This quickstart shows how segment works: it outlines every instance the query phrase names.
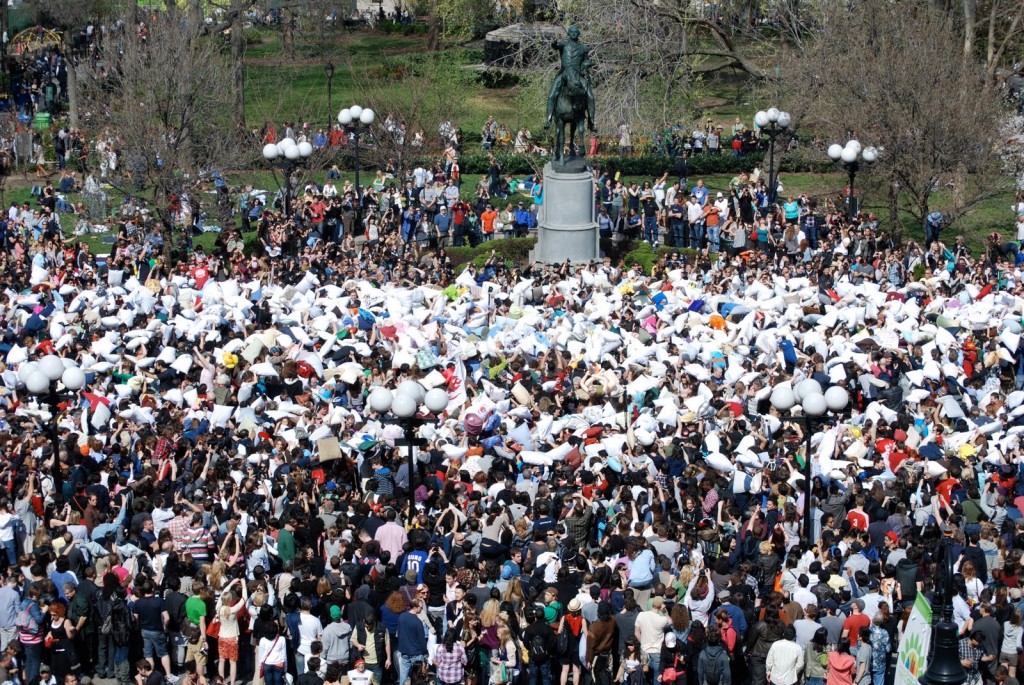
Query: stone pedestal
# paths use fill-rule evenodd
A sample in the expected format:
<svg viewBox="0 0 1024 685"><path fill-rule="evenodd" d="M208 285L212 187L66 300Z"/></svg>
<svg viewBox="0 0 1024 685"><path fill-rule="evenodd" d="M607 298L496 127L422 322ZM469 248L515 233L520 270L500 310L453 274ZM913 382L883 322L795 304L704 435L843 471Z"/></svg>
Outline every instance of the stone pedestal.
<svg viewBox="0 0 1024 685"><path fill-rule="evenodd" d="M599 233L595 215L593 175L584 165L560 166L556 167L549 163L544 166L543 204L538 218L537 243L531 255L531 260L546 263L562 263L567 259L574 263L586 263L600 258Z"/></svg>

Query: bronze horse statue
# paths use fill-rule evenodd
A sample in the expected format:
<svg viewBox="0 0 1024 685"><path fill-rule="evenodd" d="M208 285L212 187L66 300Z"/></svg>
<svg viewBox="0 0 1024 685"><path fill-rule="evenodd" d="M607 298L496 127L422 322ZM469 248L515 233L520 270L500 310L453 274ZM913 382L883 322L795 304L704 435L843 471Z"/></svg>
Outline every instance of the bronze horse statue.
<svg viewBox="0 0 1024 685"><path fill-rule="evenodd" d="M552 156L554 162L564 163L582 156L582 140L577 144L577 133L581 137L586 125L587 117L587 93L580 81L568 79L563 82L556 100L553 115L555 126L555 138ZM566 157L566 128L567 124L569 128L568 147L568 157Z"/></svg>

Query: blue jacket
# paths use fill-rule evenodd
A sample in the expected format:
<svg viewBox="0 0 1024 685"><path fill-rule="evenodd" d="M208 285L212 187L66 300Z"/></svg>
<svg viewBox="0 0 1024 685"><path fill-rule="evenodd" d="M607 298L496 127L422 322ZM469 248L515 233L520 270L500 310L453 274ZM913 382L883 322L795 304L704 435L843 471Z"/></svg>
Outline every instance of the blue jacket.
<svg viewBox="0 0 1024 685"><path fill-rule="evenodd" d="M404 657L422 657L428 654L426 634L424 625L417 615L407 611L399 615L397 636L398 640L398 649Z"/></svg>
<svg viewBox="0 0 1024 685"><path fill-rule="evenodd" d="M532 222L532 214L524 208L522 209L517 208L514 213L514 220L516 224L530 226Z"/></svg>

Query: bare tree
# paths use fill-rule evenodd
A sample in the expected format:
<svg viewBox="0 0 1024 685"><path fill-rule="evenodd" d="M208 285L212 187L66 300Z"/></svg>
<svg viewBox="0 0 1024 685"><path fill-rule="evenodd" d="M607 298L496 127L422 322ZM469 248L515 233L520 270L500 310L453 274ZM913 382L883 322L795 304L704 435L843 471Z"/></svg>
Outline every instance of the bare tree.
<svg viewBox="0 0 1024 685"><path fill-rule="evenodd" d="M904 0L897 4L884 0L860 0L827 25L807 52L784 59L771 94L785 100L801 126L812 125L818 133L843 143L846 135L855 135L864 143L885 148L872 174L883 179L889 190L890 220L895 230L901 226L901 214L906 213L921 225L928 214L934 194L941 188L953 188L953 219L963 215L979 201L1005 189L1007 178L999 174L998 155L1001 100L976 61L962 59L961 29L949 12L925 0Z"/></svg>
<svg viewBox="0 0 1024 685"><path fill-rule="evenodd" d="M168 229L173 225L168 208L171 193L189 192L196 198L211 168L237 168L255 153L256 145L241 131L234 129L231 117L232 91L224 86L231 82L231 67L221 48L221 38L209 34L201 15L192 7L154 15L146 36L132 29L106 42L104 59L109 68L86 84L82 94L92 113L85 128L92 137L116 136L125 161L123 166L134 189L150 189L154 210Z"/></svg>
<svg viewBox="0 0 1024 685"><path fill-rule="evenodd" d="M978 58L983 60L986 83L992 86L996 81L997 73L1015 58L1020 58L1024 43L1021 36L1024 29L1024 4L1018 0L962 0L963 49L965 59L972 61Z"/></svg>

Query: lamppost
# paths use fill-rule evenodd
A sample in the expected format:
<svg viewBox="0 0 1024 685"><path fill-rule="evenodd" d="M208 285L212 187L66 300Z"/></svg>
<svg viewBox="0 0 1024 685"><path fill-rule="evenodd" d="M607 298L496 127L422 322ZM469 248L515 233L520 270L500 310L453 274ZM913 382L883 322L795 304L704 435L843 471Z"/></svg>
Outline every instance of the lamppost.
<svg viewBox="0 0 1024 685"><path fill-rule="evenodd" d="M375 112L371 109L362 107L357 104L340 111L337 118L340 125L353 141L354 149L355 188L356 198L356 225L361 227L362 219L362 192L360 182L360 153L359 142L362 135L369 132L375 119Z"/></svg>
<svg viewBox="0 0 1024 685"><path fill-rule="evenodd" d="M284 138L278 144L268 143L262 148L263 156L272 167L277 166L283 169L285 178L284 193L284 212L286 217L290 217L291 192L291 179L293 172L313 154L313 146L308 142L296 143L292 138Z"/></svg>
<svg viewBox="0 0 1024 685"><path fill-rule="evenodd" d="M830 411L837 413L844 411L848 405L850 397L847 390L839 386L832 386L823 392L820 384L814 379L805 379L792 388L789 383L778 384L771 392L770 403L781 412L787 412L799 403L803 411L802 417L788 417L787 420L802 423L804 427L805 451L804 475L805 483L804 518L803 535L810 540L813 523L812 508L812 465L811 438L815 428L815 421Z"/></svg>
<svg viewBox="0 0 1024 685"><path fill-rule="evenodd" d="M449 400L447 392L439 388L427 390L417 381L408 380L401 383L394 392L382 386L372 388L367 399L368 405L372 410L381 415L391 414L391 419L385 418L385 422L397 424L403 429L404 439L395 443L396 447L407 447L407 462L409 474L408 501L408 515L406 522L410 520L415 510L414 485L416 470L414 458L414 448L425 446L427 441L415 435L419 426L437 422L437 415L446 410ZM425 408L427 413L420 414L420 406Z"/></svg>
<svg viewBox="0 0 1024 685"><path fill-rule="evenodd" d="M334 71L334 67L333 63L329 62L325 65L324 69L327 81L327 94L328 103L327 112L333 111L332 92L332 86ZM329 119L328 124L328 132L330 132L332 122Z"/></svg>
<svg viewBox="0 0 1024 685"><path fill-rule="evenodd" d="M86 375L74 360L50 354L45 356L37 362L28 362L19 369L18 378L25 384L26 390L40 402L47 404L50 408L49 437L54 456L52 474L55 492L58 497L62 496L62 475L60 463L60 447L58 433L58 406L64 396L58 386L58 382L62 385L65 392L77 392L85 386Z"/></svg>
<svg viewBox="0 0 1024 685"><path fill-rule="evenodd" d="M873 164L878 158L878 150L870 146L864 149L856 139L851 139L843 146L837 143L830 145L827 152L830 159L837 162L841 161L848 174L849 181L846 217L849 221L856 213L856 203L854 191L855 178L860 166L861 161L867 164Z"/></svg>
<svg viewBox="0 0 1024 685"><path fill-rule="evenodd" d="M952 539L948 536L943 538L943 566L940 570L941 576L941 602L935 615L939 620L933 628L932 653L926 671L918 678L921 685L961 685L967 681L967 674L960 660L959 653L958 628L953 621L953 591L954 563L952 549Z"/></svg>
<svg viewBox="0 0 1024 685"><path fill-rule="evenodd" d="M768 203L771 207L777 200L778 173L774 161L774 155L776 138L787 131L791 124L791 114L773 107L763 111L759 111L755 114L754 121L764 135L769 136L769 175Z"/></svg>

